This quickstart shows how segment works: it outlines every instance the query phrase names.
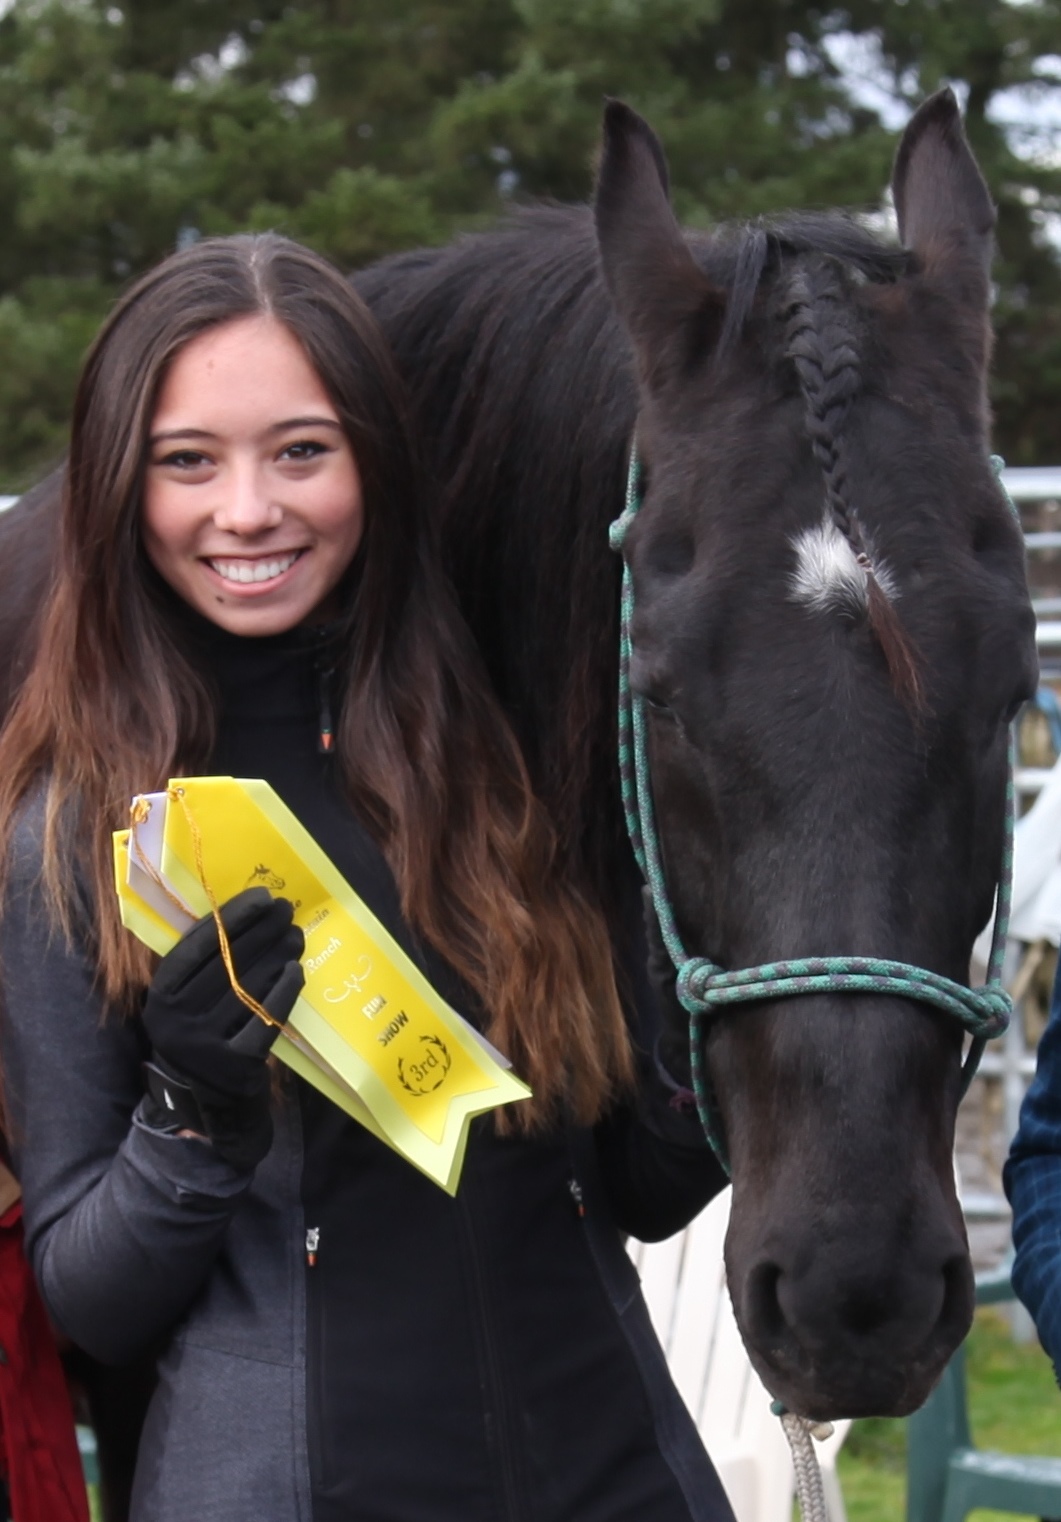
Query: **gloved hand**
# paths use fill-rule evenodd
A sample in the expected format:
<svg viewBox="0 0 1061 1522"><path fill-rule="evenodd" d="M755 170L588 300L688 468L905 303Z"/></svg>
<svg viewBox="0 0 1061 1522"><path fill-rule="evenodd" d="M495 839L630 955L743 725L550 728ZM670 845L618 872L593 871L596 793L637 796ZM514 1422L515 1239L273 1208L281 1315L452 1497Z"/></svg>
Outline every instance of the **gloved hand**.
<svg viewBox="0 0 1061 1522"><path fill-rule="evenodd" d="M660 1032L657 1044L657 1062L677 1089L692 1091L692 1082L689 1031L689 1016L676 995L676 970L663 941L650 889L646 886L642 890L643 915L648 951L648 971L656 995L660 1019Z"/></svg>
<svg viewBox="0 0 1061 1522"><path fill-rule="evenodd" d="M246 1008L233 991L222 957L215 921L211 915L200 920L160 962L147 994L141 1017L155 1052L148 1069L149 1094L143 1112L149 1125L180 1125L208 1136L217 1151L235 1166L249 1171L265 1156L271 1144L270 1078L266 1059L279 1030ZM271 896L265 888L251 888L230 899L220 910L240 983L277 1021L285 1021L305 981L299 959L305 946L302 931L292 923L293 910L289 901Z"/></svg>

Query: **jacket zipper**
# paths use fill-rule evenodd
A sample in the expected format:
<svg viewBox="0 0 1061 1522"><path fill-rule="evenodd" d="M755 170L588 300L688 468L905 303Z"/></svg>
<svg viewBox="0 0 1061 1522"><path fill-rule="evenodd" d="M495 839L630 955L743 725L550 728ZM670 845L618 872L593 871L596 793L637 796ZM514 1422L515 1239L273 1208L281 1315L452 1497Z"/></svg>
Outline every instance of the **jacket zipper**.
<svg viewBox="0 0 1061 1522"><path fill-rule="evenodd" d="M294 1241L304 1255L305 1375L306 1427L305 1437L311 1489L326 1492L332 1476L332 1442L329 1430L326 1376L328 1269L318 1261L322 1233L319 1225L309 1225L316 1213L316 1206L306 1199L305 1154L308 1134L306 1096L297 1091L297 1105L302 1175L299 1187L299 1202L303 1213L303 1231Z"/></svg>
<svg viewBox="0 0 1061 1522"><path fill-rule="evenodd" d="M502 1491L504 1522L520 1522L523 1516L512 1449L511 1422L501 1357L496 1338L485 1276L466 1182L464 1192L456 1197L463 1230L468 1247L471 1268L473 1304L472 1311L480 1331L488 1393L496 1423L496 1446Z"/></svg>
<svg viewBox="0 0 1061 1522"><path fill-rule="evenodd" d="M309 1228L305 1238L306 1265L305 1282L307 1339L306 1343L307 1447L312 1482L326 1492L332 1478L332 1442L329 1437L326 1367L328 1274L316 1267L316 1247L311 1248L310 1243L315 1236L319 1239L319 1228Z"/></svg>

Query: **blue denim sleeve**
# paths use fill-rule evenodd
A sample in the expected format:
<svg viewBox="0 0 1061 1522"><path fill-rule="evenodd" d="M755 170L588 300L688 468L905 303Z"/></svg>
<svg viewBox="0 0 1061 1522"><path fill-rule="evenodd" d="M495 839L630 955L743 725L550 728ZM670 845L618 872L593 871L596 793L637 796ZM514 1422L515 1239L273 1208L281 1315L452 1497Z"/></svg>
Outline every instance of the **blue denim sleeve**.
<svg viewBox="0 0 1061 1522"><path fill-rule="evenodd" d="M1013 1209L1014 1264L1012 1277L1016 1292L1033 1317L1042 1344L1057 1370L1061 1372L1061 963L1052 996L1050 1017L1039 1047L1036 1073L1022 1106L1019 1127L1003 1172L1004 1187Z"/></svg>

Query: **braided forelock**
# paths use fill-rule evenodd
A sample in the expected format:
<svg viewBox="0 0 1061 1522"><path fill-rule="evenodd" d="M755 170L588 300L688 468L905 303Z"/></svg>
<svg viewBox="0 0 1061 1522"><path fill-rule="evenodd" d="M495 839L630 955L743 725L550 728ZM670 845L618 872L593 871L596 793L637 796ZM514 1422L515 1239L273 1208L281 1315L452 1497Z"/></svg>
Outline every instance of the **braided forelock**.
<svg viewBox="0 0 1061 1522"><path fill-rule="evenodd" d="M858 515L849 498L844 427L861 386L857 331L840 262L832 257L820 255L802 258L790 275L786 290L786 357L793 361L805 405L805 420L813 451L824 478L827 506L832 522L851 548L866 578L868 621L882 649L895 690L912 708L920 707L921 691L915 659L896 613L877 576L865 542Z"/></svg>
<svg viewBox="0 0 1061 1522"><path fill-rule="evenodd" d="M849 501L843 430L861 382L856 335L836 262L826 257L801 261L790 278L786 355L793 360L805 403L807 427L813 451L824 477L827 505L835 525L868 570L868 560L857 515Z"/></svg>

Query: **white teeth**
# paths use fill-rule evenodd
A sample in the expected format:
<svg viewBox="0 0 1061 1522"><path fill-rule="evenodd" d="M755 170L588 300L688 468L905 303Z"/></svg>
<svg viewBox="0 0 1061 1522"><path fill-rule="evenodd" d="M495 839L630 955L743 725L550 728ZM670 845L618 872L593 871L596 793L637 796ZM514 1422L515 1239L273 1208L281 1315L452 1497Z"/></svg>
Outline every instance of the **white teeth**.
<svg viewBox="0 0 1061 1522"><path fill-rule="evenodd" d="M230 560L210 559L208 563L225 580L241 583L255 583L268 581L277 577L290 568L298 557L298 551L274 560Z"/></svg>

